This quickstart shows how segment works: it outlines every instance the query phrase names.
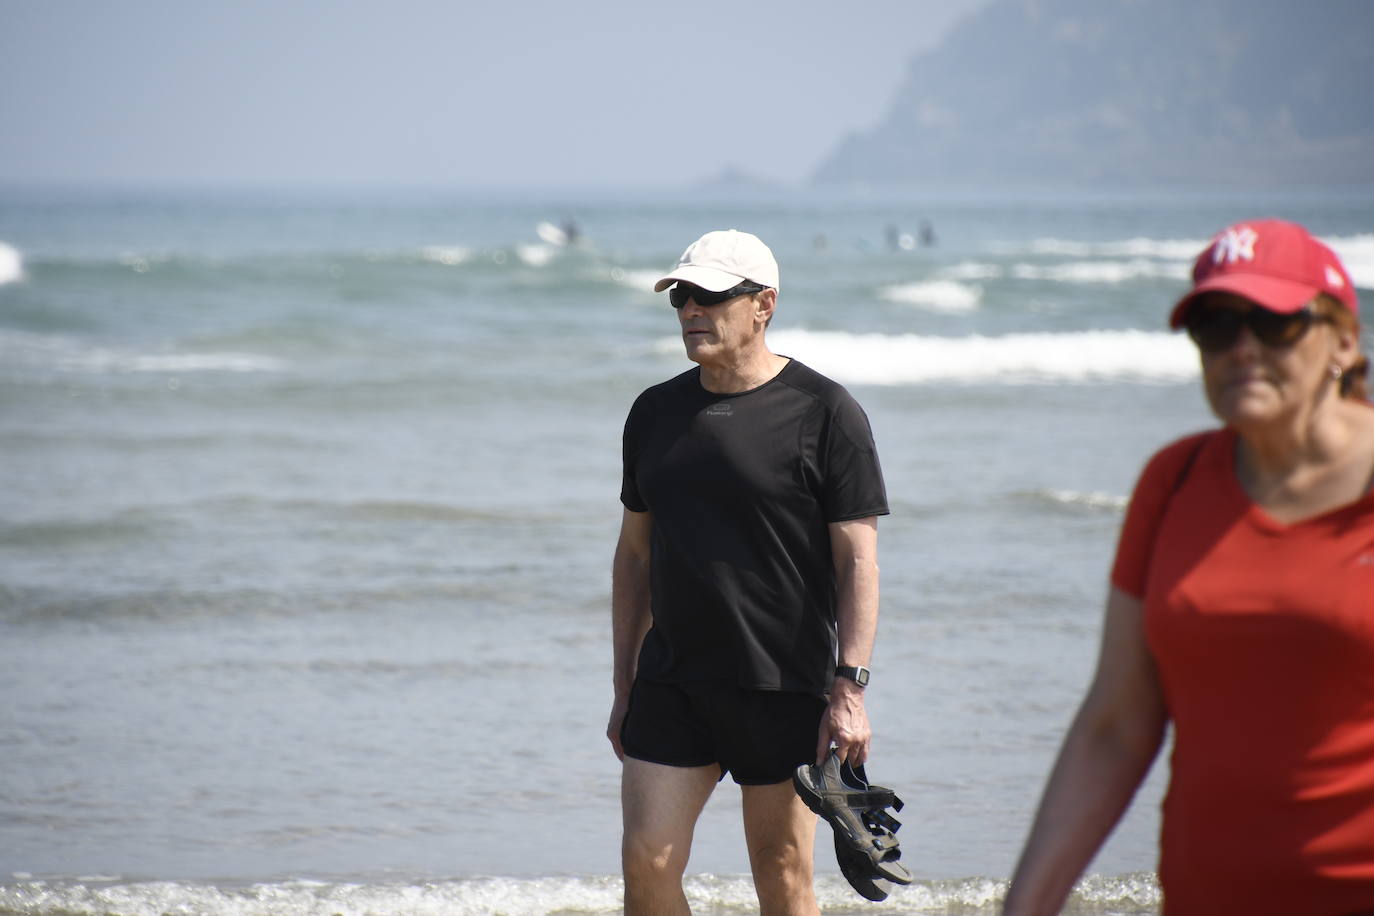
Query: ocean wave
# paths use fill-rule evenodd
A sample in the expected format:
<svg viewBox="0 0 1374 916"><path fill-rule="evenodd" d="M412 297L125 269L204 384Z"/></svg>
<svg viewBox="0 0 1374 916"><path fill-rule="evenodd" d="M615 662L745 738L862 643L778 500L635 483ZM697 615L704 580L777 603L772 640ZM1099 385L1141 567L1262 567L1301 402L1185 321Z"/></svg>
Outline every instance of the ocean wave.
<svg viewBox="0 0 1374 916"><path fill-rule="evenodd" d="M1187 281L1190 275L1190 266L1184 262L1166 263L1144 259L1136 259L1128 261L1079 261L1053 265L1016 264L1011 269L1012 276L1018 279L1045 280L1063 283L1118 284L1143 279L1163 279Z"/></svg>
<svg viewBox="0 0 1374 916"><path fill-rule="evenodd" d="M241 497L218 501L224 508L273 510L297 517L308 514L328 515L343 521L434 522L518 526L524 524L560 521L561 517L554 515L537 515L507 511L498 512L445 503L416 500L382 500L338 501L295 499L279 501Z"/></svg>
<svg viewBox="0 0 1374 916"><path fill-rule="evenodd" d="M529 569L483 567L478 575L451 570L447 581L419 581L326 590L311 585L206 589L168 585L149 590L121 591L83 591L45 586L0 586L0 619L8 623L41 627L72 621L105 625L133 622L153 623L250 617L260 619L377 612L381 608L412 608L423 605L448 606L478 613L509 595L509 584L496 578L509 572L509 578L520 579Z"/></svg>
<svg viewBox="0 0 1374 916"><path fill-rule="evenodd" d="M967 260L942 268L939 272L940 277L952 280L988 280L1001 278L1004 274L1004 270L1000 265Z"/></svg>
<svg viewBox="0 0 1374 916"><path fill-rule="evenodd" d="M1124 510L1129 501L1127 496L1096 491L1078 491L1058 489L1041 489L1029 494L1032 499L1045 501L1055 505L1117 511Z"/></svg>
<svg viewBox="0 0 1374 916"><path fill-rule="evenodd" d="M544 244L524 244L516 246L515 251L517 258L527 266L539 268L546 266L558 255L558 249L553 246Z"/></svg>
<svg viewBox="0 0 1374 916"><path fill-rule="evenodd" d="M36 878L20 874L15 882L0 885L0 916L147 916L191 912L211 916L331 916L366 913L375 916L474 916L500 913L506 916L543 916L556 913L611 914L622 912L623 881L614 876L492 877L404 882L353 882L293 880L237 886L179 881L128 882L98 876L74 880ZM825 913L841 915L877 912L925 912L996 913L1006 890L1006 881L979 877L945 880L919 880L909 887L896 887L884 903L863 902L840 876L820 875L815 882L818 902ZM1162 898L1153 875L1136 874L1117 876L1089 876L1076 887L1065 912L1110 912L1131 916L1155 913ZM757 912L757 899L750 877L706 875L687 876L683 888L693 912L734 913Z"/></svg>
<svg viewBox="0 0 1374 916"><path fill-rule="evenodd" d="M156 530L155 520L127 516L115 518L92 520L61 519L13 523L0 523L0 545L9 548L32 550L60 549L74 546L103 543L121 543L148 536Z"/></svg>
<svg viewBox="0 0 1374 916"><path fill-rule="evenodd" d="M23 266L23 259L19 251L10 245L0 241L0 285L16 282L23 279L24 275Z"/></svg>
<svg viewBox="0 0 1374 916"><path fill-rule="evenodd" d="M473 251L469 247L454 245L430 245L422 248L420 254L422 260L448 266L457 266L469 261L473 256Z"/></svg>
<svg viewBox="0 0 1374 916"><path fill-rule="evenodd" d="M141 353L111 348L84 345L70 338L8 330L0 332L0 361L9 364L76 372L159 373L229 372L234 373L277 372L287 367L283 361L258 354L235 352L163 353Z"/></svg>
<svg viewBox="0 0 1374 916"><path fill-rule="evenodd" d="M1134 330L1012 334L994 337L975 335L963 337L863 334L783 329L769 336L774 351L796 357L822 373L848 384L901 385L948 382L1006 384L1047 383L1081 383L1104 380L1174 383L1195 379L1199 372L1196 352L1184 336ZM676 337L659 342L659 352L681 354L681 341Z"/></svg>
<svg viewBox="0 0 1374 916"><path fill-rule="evenodd" d="M1142 237L1120 240L1096 242L1086 242L1052 238L1037 238L1026 245L1008 243L997 247L1003 250L1015 252L1027 251L1034 254L1074 257L1110 257L1151 258L1167 260L1177 260L1190 263L1209 242L1205 239L1154 239Z"/></svg>
<svg viewBox="0 0 1374 916"><path fill-rule="evenodd" d="M1353 236L1327 238L1323 239L1337 254L1347 269L1354 284L1361 289L1374 290L1374 234L1362 234Z"/></svg>
<svg viewBox="0 0 1374 916"><path fill-rule="evenodd" d="M612 267L609 271L609 277L612 281L640 292L647 292L651 293L656 282L663 276L663 272L659 270L641 269L626 269L618 267Z"/></svg>
<svg viewBox="0 0 1374 916"><path fill-rule="evenodd" d="M1137 275L1187 279L1194 259L1208 245L1209 239L1190 240L1137 238L1100 242L1087 242L1041 237L1026 244L1008 243L996 245L993 249L1006 253L1023 253L1080 258L1128 258L1179 263L1170 265L1154 265L1161 273ZM1346 236L1320 236L1321 240L1332 248L1342 260L1358 288L1374 290L1374 234L1363 233ZM1050 275L1047 279L1065 279Z"/></svg>
<svg viewBox="0 0 1374 916"><path fill-rule="evenodd" d="M957 282L953 280L924 281L884 287L879 290L879 296L890 301L917 306L930 311L945 313L965 313L975 310L981 301L982 287Z"/></svg>
<svg viewBox="0 0 1374 916"><path fill-rule="evenodd" d="M353 269L379 266L500 267L510 265L545 266L558 254L558 249L538 244L484 247L447 243L436 243L413 247L350 249L282 250L250 250L222 253L176 250L135 250L116 253L75 253L47 254L30 257L30 263L59 270L133 272L137 274L166 274L212 270L219 276L267 274L276 279L296 274L308 278L318 277L323 268L336 278Z"/></svg>
<svg viewBox="0 0 1374 916"><path fill-rule="evenodd" d="M93 350L81 356L72 358L65 363L65 368L93 371L132 372L221 372L246 373L279 371L286 366L281 360L256 354L238 353L164 354L134 354L105 350Z"/></svg>

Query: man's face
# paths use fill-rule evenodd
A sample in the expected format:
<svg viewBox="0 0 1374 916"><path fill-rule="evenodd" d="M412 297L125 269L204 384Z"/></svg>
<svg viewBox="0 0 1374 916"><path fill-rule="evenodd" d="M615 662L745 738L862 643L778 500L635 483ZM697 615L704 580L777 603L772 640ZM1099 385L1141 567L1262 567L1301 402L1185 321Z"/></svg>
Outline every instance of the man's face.
<svg viewBox="0 0 1374 916"><path fill-rule="evenodd" d="M692 298L677 311L688 358L703 365L729 366L755 346L769 316L775 291L767 289L759 293L743 294L715 305L701 306Z"/></svg>

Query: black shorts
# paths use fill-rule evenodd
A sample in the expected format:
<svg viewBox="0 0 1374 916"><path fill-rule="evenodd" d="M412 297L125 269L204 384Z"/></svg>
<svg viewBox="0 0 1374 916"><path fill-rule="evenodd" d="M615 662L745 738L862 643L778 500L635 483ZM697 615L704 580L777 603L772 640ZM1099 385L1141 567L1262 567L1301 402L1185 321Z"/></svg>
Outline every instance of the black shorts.
<svg viewBox="0 0 1374 916"><path fill-rule="evenodd" d="M681 768L719 764L722 779L727 771L740 785L769 785L788 781L798 765L814 763L820 721L827 703L823 698L805 693L744 689L729 683L660 684L636 679L621 733L622 746L628 757Z"/></svg>

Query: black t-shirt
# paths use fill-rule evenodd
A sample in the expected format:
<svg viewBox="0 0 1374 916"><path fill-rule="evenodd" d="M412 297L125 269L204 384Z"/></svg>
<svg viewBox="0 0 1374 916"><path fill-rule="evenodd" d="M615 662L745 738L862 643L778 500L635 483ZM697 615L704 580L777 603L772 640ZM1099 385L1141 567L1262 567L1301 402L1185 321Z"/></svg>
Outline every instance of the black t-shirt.
<svg viewBox="0 0 1374 916"><path fill-rule="evenodd" d="M835 581L828 523L887 514L885 488L867 416L844 388L793 359L773 380L751 391L721 395L703 389L698 367L643 392L633 405L625 426L621 501L629 510L653 513L650 572L652 625L641 650L637 674L649 680L679 683L730 679L745 688L827 693L835 664Z"/></svg>

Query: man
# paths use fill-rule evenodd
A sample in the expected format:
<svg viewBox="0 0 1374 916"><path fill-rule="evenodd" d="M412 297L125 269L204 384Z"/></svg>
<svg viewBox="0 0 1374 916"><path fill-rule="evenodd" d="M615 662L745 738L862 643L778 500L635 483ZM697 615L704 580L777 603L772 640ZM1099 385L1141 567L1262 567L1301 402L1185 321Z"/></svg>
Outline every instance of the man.
<svg viewBox="0 0 1374 916"><path fill-rule="evenodd" d="M816 819L795 794L790 778L799 765L821 762L833 744L839 756L857 766L867 759L871 736L863 699L878 613L877 516L888 513L883 481L867 418L844 388L798 362L769 351L764 335L777 303L780 272L770 249L754 235L731 230L707 233L686 249L676 269L655 284L677 310L687 356L698 366L643 393L634 404L625 427L621 500L625 508L613 566L614 702L606 732L622 764L624 907L629 916L690 912L681 885L696 821L716 783L728 772L741 787L745 837L762 914L815 914L812 863Z"/></svg>

